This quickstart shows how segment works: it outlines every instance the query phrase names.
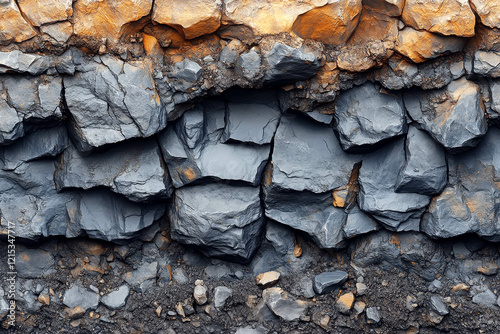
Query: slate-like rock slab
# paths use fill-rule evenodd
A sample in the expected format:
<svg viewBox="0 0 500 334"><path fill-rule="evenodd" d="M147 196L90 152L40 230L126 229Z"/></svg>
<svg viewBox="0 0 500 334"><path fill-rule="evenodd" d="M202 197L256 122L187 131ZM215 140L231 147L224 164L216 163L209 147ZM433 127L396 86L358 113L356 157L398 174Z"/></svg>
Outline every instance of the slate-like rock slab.
<svg viewBox="0 0 500 334"><path fill-rule="evenodd" d="M281 318L286 321L291 321L300 319L301 316L304 315L308 307L306 302L295 299L285 291L280 288L268 288L263 291L263 298L266 304L273 313Z"/></svg>
<svg viewBox="0 0 500 334"><path fill-rule="evenodd" d="M313 280L313 287L315 292L319 294L325 294L329 292L342 285L346 281L348 277L348 273L340 270L329 272L324 272L320 274L315 276Z"/></svg>
<svg viewBox="0 0 500 334"><path fill-rule="evenodd" d="M82 307L85 310L92 310L96 309L99 303L100 299L99 294L93 291L88 290L82 286L80 282L76 282L64 293L63 302L66 306L72 309L78 306Z"/></svg>
<svg viewBox="0 0 500 334"><path fill-rule="evenodd" d="M49 275L55 273L54 264L54 260L53 256L49 252L39 249L31 249L19 246L16 253L16 259L15 268L17 272L19 277L24 278L41 278Z"/></svg>
<svg viewBox="0 0 500 334"><path fill-rule="evenodd" d="M101 301L108 309L115 310L122 308L126 305L127 300L129 296L130 290L128 286L126 285L121 285L117 290L105 295L101 298Z"/></svg>

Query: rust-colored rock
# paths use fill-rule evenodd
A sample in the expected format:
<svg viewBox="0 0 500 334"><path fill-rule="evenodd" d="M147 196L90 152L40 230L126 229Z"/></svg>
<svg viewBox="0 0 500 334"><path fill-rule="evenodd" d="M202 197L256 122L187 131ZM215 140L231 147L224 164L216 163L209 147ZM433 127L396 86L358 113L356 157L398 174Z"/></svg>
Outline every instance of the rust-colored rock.
<svg viewBox="0 0 500 334"><path fill-rule="evenodd" d="M299 16L295 21L292 27L293 32L303 38L314 39L326 44L343 44L347 42L349 38L357 27L361 12L361 0L339 0L325 6L313 9Z"/></svg>
<svg viewBox="0 0 500 334"><path fill-rule="evenodd" d="M259 274L256 278L256 281L257 285L265 287L269 287L274 285L275 284L276 284L280 277L280 273L275 271L271 271L263 273Z"/></svg>
<svg viewBox="0 0 500 334"><path fill-rule="evenodd" d="M451 37L441 36L424 31L418 31L406 26L399 34L397 45L395 50L399 53L409 58L414 62L419 63L423 62L428 59L436 58L444 54L461 51L463 48L465 43L465 39L457 37Z"/></svg>
<svg viewBox="0 0 500 334"><path fill-rule="evenodd" d="M496 0L470 0L471 7L477 14L480 18L482 24L491 28L500 28L500 1Z"/></svg>
<svg viewBox="0 0 500 334"><path fill-rule="evenodd" d="M159 44L157 39L153 36L147 34L143 34L143 39L144 49L147 55L160 56L163 54L161 47Z"/></svg>
<svg viewBox="0 0 500 334"><path fill-rule="evenodd" d="M125 0L121 1L115 0L80 0L74 3L74 29L75 35L84 37L105 38L112 42L117 42L128 24L139 20L150 13L152 5L152 0Z"/></svg>
<svg viewBox="0 0 500 334"><path fill-rule="evenodd" d="M363 0L363 6L368 9L376 11L384 15L395 17L397 17L401 15L406 0Z"/></svg>
<svg viewBox="0 0 500 334"><path fill-rule="evenodd" d="M336 307L339 312L346 314L350 311L355 300L354 294L351 292L341 295L336 303Z"/></svg>
<svg viewBox="0 0 500 334"><path fill-rule="evenodd" d="M402 14L402 18L405 24L417 29L437 33L444 35L453 35L467 37L474 36L475 18L474 14L470 8L468 0L407 0Z"/></svg>
<svg viewBox="0 0 500 334"><path fill-rule="evenodd" d="M192 39L204 35L212 33L218 29L221 23L222 9L222 0L194 0L190 1L180 0L156 0L153 13L153 20L159 23L168 25L174 27L188 39Z"/></svg>
<svg viewBox="0 0 500 334"><path fill-rule="evenodd" d="M11 0L9 2L0 4L0 44L7 44L11 42L22 42L29 39L33 37L37 34L30 24L23 18L15 1Z"/></svg>
<svg viewBox="0 0 500 334"><path fill-rule="evenodd" d="M72 0L17 0L19 7L22 12L32 25L39 26L45 24L68 20L73 14Z"/></svg>

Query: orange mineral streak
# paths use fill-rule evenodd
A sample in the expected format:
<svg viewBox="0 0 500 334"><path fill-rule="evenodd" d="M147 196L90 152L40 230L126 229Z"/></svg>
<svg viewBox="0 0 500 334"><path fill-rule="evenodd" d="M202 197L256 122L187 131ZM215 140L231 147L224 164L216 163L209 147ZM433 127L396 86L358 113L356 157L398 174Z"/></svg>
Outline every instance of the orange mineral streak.
<svg viewBox="0 0 500 334"><path fill-rule="evenodd" d="M37 35L37 33L27 21L23 17L15 1L10 1L9 5L0 5L0 44L7 44L11 42L15 42L19 43L29 39Z"/></svg>

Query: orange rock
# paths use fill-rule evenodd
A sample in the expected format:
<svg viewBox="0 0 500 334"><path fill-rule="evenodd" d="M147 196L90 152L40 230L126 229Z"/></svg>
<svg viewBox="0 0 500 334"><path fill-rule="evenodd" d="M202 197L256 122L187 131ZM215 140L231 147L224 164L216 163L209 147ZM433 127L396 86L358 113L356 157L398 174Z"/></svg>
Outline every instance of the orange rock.
<svg viewBox="0 0 500 334"><path fill-rule="evenodd" d="M497 0L470 0L471 7L478 15L480 17L481 23L491 28L500 28L500 2Z"/></svg>
<svg viewBox="0 0 500 334"><path fill-rule="evenodd" d="M299 16L295 21L292 28L293 32L303 38L314 39L326 44L345 44L356 28L358 23L361 12L361 0L340 0L334 3L318 8L313 9Z"/></svg>
<svg viewBox="0 0 500 334"><path fill-rule="evenodd" d="M441 55L449 53L457 52L462 50L465 43L465 39L457 37L451 37L441 36L424 31L418 31L408 27L399 32L398 42L395 50L399 53L409 58L414 62L419 63L423 62L429 59L435 58Z"/></svg>
<svg viewBox="0 0 500 334"><path fill-rule="evenodd" d="M397 17L401 15L405 1L406 0L364 0L363 5L365 8L373 10L388 16Z"/></svg>
<svg viewBox="0 0 500 334"><path fill-rule="evenodd" d="M24 15L30 22L33 26L40 26L45 24L68 20L73 14L72 0L17 0L20 9Z"/></svg>
<svg viewBox="0 0 500 334"><path fill-rule="evenodd" d="M469 5L468 0L407 0L402 14L402 18L405 24L420 30L425 30L445 35L453 35L467 37L474 36L475 21L475 17Z"/></svg>
<svg viewBox="0 0 500 334"><path fill-rule="evenodd" d="M0 44L7 44L11 42L15 42L19 43L34 37L37 33L31 26L22 16L16 3L14 0L10 0L7 4L0 5Z"/></svg>
<svg viewBox="0 0 500 334"><path fill-rule="evenodd" d="M361 15L358 26L349 41L348 45L359 45L366 44L373 41L387 41L396 42L398 35L398 21L397 19L369 9L364 8Z"/></svg>
<svg viewBox="0 0 500 334"><path fill-rule="evenodd" d="M158 42L156 38L152 36L147 34L143 34L143 42L145 51L147 55L150 55L159 56L163 54L161 47Z"/></svg>
<svg viewBox="0 0 500 334"><path fill-rule="evenodd" d="M339 312L344 313L348 313L351 309L355 299L354 294L351 292L341 295L336 303L336 307Z"/></svg>
<svg viewBox="0 0 500 334"><path fill-rule="evenodd" d="M111 42L117 42L121 36L128 24L139 20L150 13L152 5L152 0L79 0L74 3L74 29L75 35L86 37L102 38L106 38ZM130 28L126 31L130 34Z"/></svg>
<svg viewBox="0 0 500 334"><path fill-rule="evenodd" d="M38 296L38 300L41 304L45 305L49 305L50 303L50 296L49 296L46 294L41 294Z"/></svg>
<svg viewBox="0 0 500 334"><path fill-rule="evenodd" d="M222 0L194 0L190 1L180 0L156 0L153 12L153 21L174 27L188 39L192 39L204 35L212 33L220 27L222 12Z"/></svg>

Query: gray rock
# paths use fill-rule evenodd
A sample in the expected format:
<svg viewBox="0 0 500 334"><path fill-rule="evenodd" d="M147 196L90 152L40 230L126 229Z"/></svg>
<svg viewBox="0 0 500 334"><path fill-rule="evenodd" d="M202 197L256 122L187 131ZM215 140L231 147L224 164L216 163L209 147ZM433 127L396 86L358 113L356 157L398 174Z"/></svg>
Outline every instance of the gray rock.
<svg viewBox="0 0 500 334"><path fill-rule="evenodd" d="M369 213L379 221L383 223L386 228L394 230L398 230L403 223L414 218L419 218L430 201L430 197L424 195L413 193L399 193L395 192L395 186L398 175L405 162L404 139L402 138L396 140L377 150L366 155L363 159L363 163L359 172L359 179L360 191L358 197L359 207L364 211Z"/></svg>
<svg viewBox="0 0 500 334"><path fill-rule="evenodd" d="M480 305L490 307L494 307L497 300L497 297L491 290L487 289L486 291L478 293L472 298L472 302Z"/></svg>
<svg viewBox="0 0 500 334"><path fill-rule="evenodd" d="M236 66L235 67L237 72L248 80L255 80L259 74L261 69L261 55L254 50L250 50L249 52L244 53L240 55L236 62Z"/></svg>
<svg viewBox="0 0 500 334"><path fill-rule="evenodd" d="M64 293L63 302L66 306L72 309L78 306L82 307L85 311L89 310L95 310L99 303L100 298L99 294L88 290L82 286L80 282L76 282Z"/></svg>
<svg viewBox="0 0 500 334"><path fill-rule="evenodd" d="M109 309L112 310L116 310L122 308L126 305L127 300L129 296L130 290L128 286L126 285L121 285L117 290L105 295L101 298L101 302Z"/></svg>
<svg viewBox="0 0 500 334"><path fill-rule="evenodd" d="M476 148L461 154L448 156L449 173L447 186L439 196L433 198L427 213L423 217L421 227L423 232L434 238L448 238L468 233L474 233L488 240L495 242L500 241L500 229L497 216L497 199L500 194L497 188L496 183L500 170L500 150L497 144L500 139L500 130L496 128L491 128L485 137Z"/></svg>
<svg viewBox="0 0 500 334"><path fill-rule="evenodd" d="M277 129L280 118L280 114L279 110L274 109L263 104L252 103L254 104L234 103L229 102L227 105L225 132L222 138L224 142L229 140L241 142L249 142L261 145L270 143Z"/></svg>
<svg viewBox="0 0 500 334"><path fill-rule="evenodd" d="M220 100L215 102L207 102L185 113L175 126L169 126L166 131L159 135L159 142L174 185L177 188L198 180L223 180L242 181L254 185L260 184L262 171L269 157L270 144L261 145L236 143L223 143L221 138L225 124L225 109L224 102ZM260 134L263 129L257 130Z"/></svg>
<svg viewBox="0 0 500 334"><path fill-rule="evenodd" d="M473 70L476 74L489 77L496 78L500 77L500 53L492 51L477 50L474 54Z"/></svg>
<svg viewBox="0 0 500 334"><path fill-rule="evenodd" d="M220 309L224 307L228 299L232 297L233 290L227 287L223 286L219 286L214 289L214 304L217 309Z"/></svg>
<svg viewBox="0 0 500 334"><path fill-rule="evenodd" d="M389 138L404 134L406 131L406 126L405 115L402 98L398 93L391 93L379 90L373 83L368 82L360 86L341 92L337 100L334 117L336 122L336 130L338 131L341 145L345 151L356 152L369 150L371 146Z"/></svg>
<svg viewBox="0 0 500 334"><path fill-rule="evenodd" d="M424 195L432 195L440 193L446 185L447 179L447 168L444 148L437 143L426 133L411 126L409 129L406 140L406 161L398 176L396 184L396 191L406 193L418 193Z"/></svg>
<svg viewBox="0 0 500 334"><path fill-rule="evenodd" d="M224 264L220 264L222 265L210 265L205 267L204 272L207 276L209 279L218 280L231 280L232 272L231 268Z"/></svg>
<svg viewBox="0 0 500 334"><path fill-rule="evenodd" d="M263 218L259 194L259 188L253 187L239 187L222 184L209 184L205 185L186 187L176 190L173 204L170 209L171 229L172 237L179 242L197 246L203 249L205 255L221 257L241 262L248 262L255 252L260 243L260 238L263 228Z"/></svg>
<svg viewBox="0 0 500 334"><path fill-rule="evenodd" d="M130 141L116 145L107 150L84 155L71 145L64 152L62 159L59 159L54 179L58 190L74 188L88 189L102 186L110 188L113 192L121 194L133 201L147 201L168 198L173 190L168 174L163 168L162 156L156 140L150 139L145 141Z"/></svg>
<svg viewBox="0 0 500 334"><path fill-rule="evenodd" d="M262 295L264 300L266 304L273 313L279 317L286 321L290 321L299 320L305 313L307 309L307 303L299 300L296 300L285 291L280 288L269 288L264 290Z"/></svg>
<svg viewBox="0 0 500 334"><path fill-rule="evenodd" d="M237 40L233 40L226 46L222 49L219 59L219 61L223 63L228 67L233 67L233 66L236 62L240 54L240 50L242 46L241 42Z"/></svg>
<svg viewBox="0 0 500 334"><path fill-rule="evenodd" d="M31 291L26 291L28 292L25 292L21 298L20 298L24 307L28 313L35 314L39 311L42 305L38 300L37 296Z"/></svg>
<svg viewBox="0 0 500 334"><path fill-rule="evenodd" d="M484 115L484 111L481 105L481 98L479 86L465 78L461 78L450 83L446 88L432 91L412 90L405 93L404 98L405 105L411 118L416 122L418 127L426 131L436 140L440 143L448 150L453 153L461 152L475 146L488 129Z"/></svg>
<svg viewBox="0 0 500 334"><path fill-rule="evenodd" d="M498 80L493 80L490 82L491 100L491 109L497 113L500 114L500 79L496 79Z"/></svg>
<svg viewBox="0 0 500 334"><path fill-rule="evenodd" d="M0 73L7 73L11 72L24 73L28 73L32 75L39 75L45 72L49 67L50 63L48 57L34 54L23 53L19 50L15 50L10 52L0 52Z"/></svg>
<svg viewBox="0 0 500 334"><path fill-rule="evenodd" d="M366 309L366 314L367 322L370 323L376 324L380 322L381 318L380 312L379 311L377 307L370 307Z"/></svg>
<svg viewBox="0 0 500 334"><path fill-rule="evenodd" d="M266 238L272 245L276 251L284 255L292 253L294 249L295 245L295 235L294 231L285 225L279 224L273 221L268 221L266 227Z"/></svg>
<svg viewBox="0 0 500 334"><path fill-rule="evenodd" d="M325 294L330 292L339 287L346 281L348 277L348 272L337 270L332 272L324 272L320 274L315 276L313 280L313 286L316 293L321 294Z"/></svg>
<svg viewBox="0 0 500 334"><path fill-rule="evenodd" d="M443 287L443 285L441 281L436 279L437 280L434 280L429 284L428 289L431 292L436 292L440 291Z"/></svg>
<svg viewBox="0 0 500 334"><path fill-rule="evenodd" d="M183 268L175 268L173 271L173 280L179 284L183 285L188 283L189 281L189 279L186 273Z"/></svg>
<svg viewBox="0 0 500 334"><path fill-rule="evenodd" d="M60 154L68 145L68 140L66 127L62 125L44 130L40 130L21 138L10 145L0 149L3 153L4 166L3 167L4 170L14 170L22 164L42 157L51 157Z"/></svg>
<svg viewBox="0 0 500 334"><path fill-rule="evenodd" d="M301 49L297 49L287 45L276 42L273 47L264 57L266 62L269 67L265 75L265 83L269 85L281 85L292 82L308 79L316 74L319 68L319 62L318 57L314 54Z"/></svg>
<svg viewBox="0 0 500 334"><path fill-rule="evenodd" d="M367 214L362 211L357 206L348 212L347 218L344 226L343 227L344 236L349 239L364 234L378 230L381 226Z"/></svg>
<svg viewBox="0 0 500 334"><path fill-rule="evenodd" d="M299 278L294 284L291 289L291 293L295 295L301 296L305 298L313 298L316 294L313 287L313 280L309 277L304 277L306 276Z"/></svg>
<svg viewBox="0 0 500 334"><path fill-rule="evenodd" d="M71 132L76 140L77 148L81 151L88 151L94 148L136 137L148 137L165 128L167 122L165 108L162 104L156 88L152 73L145 64L137 62L132 65L108 56L103 56L98 59L100 63L87 61L80 65L79 70L74 76L68 76L64 78L65 94L67 105L72 117Z"/></svg>
<svg viewBox="0 0 500 334"><path fill-rule="evenodd" d="M157 276L158 266L158 262L154 262L150 263L144 263L135 270L128 272L124 274L123 278L128 284L132 286L133 289L140 289L140 291L144 293L146 291L151 288L155 281Z"/></svg>
<svg viewBox="0 0 500 334"><path fill-rule="evenodd" d="M198 80L202 74L203 70L199 64L189 59L185 59L182 61L174 64L172 72L172 77L179 79L185 80L190 82L194 82Z"/></svg>
<svg viewBox="0 0 500 334"><path fill-rule="evenodd" d="M265 327L259 325L255 328L254 328L251 326L242 327L237 329L235 333L236 334L267 334L268 332Z"/></svg>
<svg viewBox="0 0 500 334"><path fill-rule="evenodd" d="M0 319L2 319L2 321L7 314L8 314L9 310L9 303L4 299L6 298L0 297Z"/></svg>
<svg viewBox="0 0 500 334"><path fill-rule="evenodd" d="M40 249L31 249L23 247L19 245L16 254L16 259L15 268L17 272L19 277L24 278L39 278L46 277L54 273L55 273L54 264L54 258L50 253Z"/></svg>
<svg viewBox="0 0 500 334"><path fill-rule="evenodd" d="M303 113L307 116L311 118L320 123L329 124L333 121L334 117L334 115L332 114L326 114L322 113L317 109L313 110L314 111Z"/></svg>
<svg viewBox="0 0 500 334"><path fill-rule="evenodd" d="M447 307L443 302L440 296L436 295L432 295L430 299L430 307L433 311L442 316L449 314L448 308Z"/></svg>

